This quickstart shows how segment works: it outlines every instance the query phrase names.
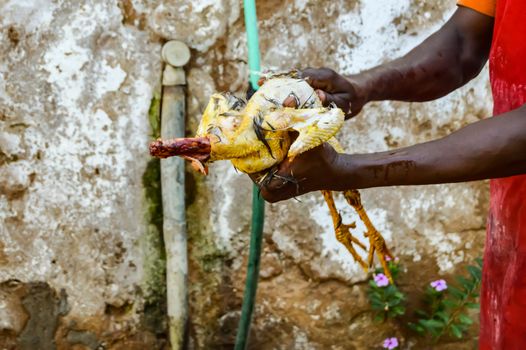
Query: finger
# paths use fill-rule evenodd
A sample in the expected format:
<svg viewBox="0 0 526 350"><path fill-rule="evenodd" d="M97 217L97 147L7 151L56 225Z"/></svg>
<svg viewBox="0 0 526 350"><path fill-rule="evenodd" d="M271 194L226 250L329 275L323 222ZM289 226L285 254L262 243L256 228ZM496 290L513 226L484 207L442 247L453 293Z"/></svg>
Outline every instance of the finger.
<svg viewBox="0 0 526 350"><path fill-rule="evenodd" d="M338 94L334 94L333 97L333 101L336 105L338 107L347 115L350 113L350 104L348 99L348 95L344 93L340 93Z"/></svg>
<svg viewBox="0 0 526 350"><path fill-rule="evenodd" d="M297 108L298 106L298 102L299 102L297 97L293 95L289 95L283 102L282 104L284 107Z"/></svg>
<svg viewBox="0 0 526 350"><path fill-rule="evenodd" d="M336 104L339 108L344 108L344 104L341 98L338 94L332 94L322 90L316 90L316 92L321 101L323 106L328 106L332 104L332 103Z"/></svg>
<svg viewBox="0 0 526 350"><path fill-rule="evenodd" d="M248 175L250 178L254 183L258 183L261 177L262 176L258 173L250 173L252 174L248 174Z"/></svg>
<svg viewBox="0 0 526 350"><path fill-rule="evenodd" d="M344 113L348 114L350 110L350 106L347 99L347 94L341 93L331 94L321 90L316 90L316 92L318 96L322 102L323 106L328 106L332 104L335 104L338 108L342 109Z"/></svg>
<svg viewBox="0 0 526 350"><path fill-rule="evenodd" d="M320 89L314 91L316 92L316 93L319 98L324 106L326 105L327 95L323 90L318 90Z"/></svg>
<svg viewBox="0 0 526 350"><path fill-rule="evenodd" d="M264 199L269 202L273 203L289 199L298 195L296 192L296 187L287 183L286 185L278 185L278 187L269 188L267 187L262 188L261 193Z"/></svg>
<svg viewBox="0 0 526 350"><path fill-rule="evenodd" d="M268 192L276 194L279 193L278 197L282 194L285 195L290 189L290 185L294 183L291 181L292 177L290 170L290 161L286 158L279 166L277 171L272 173L270 180L263 186Z"/></svg>
<svg viewBox="0 0 526 350"><path fill-rule="evenodd" d="M312 68L307 68L301 72L302 75L311 86L316 89L326 90L330 90L332 77L334 72L331 69L325 68L316 69Z"/></svg>
<svg viewBox="0 0 526 350"><path fill-rule="evenodd" d="M265 200L272 203L287 199L293 196L289 194L290 191L287 185L282 182L276 179L272 179L269 183L259 186L260 190L260 193Z"/></svg>
<svg viewBox="0 0 526 350"><path fill-rule="evenodd" d="M352 104L350 104L349 110L345 117L346 120L354 117L360 113L362 109L362 107L360 106L355 106Z"/></svg>
<svg viewBox="0 0 526 350"><path fill-rule="evenodd" d="M292 197L293 196L288 197L280 192L269 192L264 189L262 189L260 193L264 200L270 203L274 203L288 199Z"/></svg>

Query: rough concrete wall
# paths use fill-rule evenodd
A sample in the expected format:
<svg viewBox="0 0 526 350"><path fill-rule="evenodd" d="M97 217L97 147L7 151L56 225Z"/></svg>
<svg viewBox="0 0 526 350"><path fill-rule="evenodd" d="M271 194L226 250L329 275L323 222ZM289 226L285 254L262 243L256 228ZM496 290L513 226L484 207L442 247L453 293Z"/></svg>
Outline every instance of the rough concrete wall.
<svg viewBox="0 0 526 350"><path fill-rule="evenodd" d="M162 344L162 338L156 340L156 332L163 334L163 270L157 267L161 253L158 233L148 217L149 204L142 181L149 157L146 152L150 131L147 115L151 97L160 75L159 42L146 32L124 23L123 12L117 3L104 1L14 1L0 1L0 190L0 284L1 318L0 343L17 344L23 349L71 348L77 346L129 347L134 343Z"/></svg>
<svg viewBox="0 0 526 350"><path fill-rule="evenodd" d="M156 348L164 345L162 248L159 239L157 162L147 162L146 145L151 136L147 113L160 73L159 53L162 39L182 39L194 50L188 73L188 134L192 134L211 93L223 89L243 94L247 85L246 43L240 0L162 1L138 0L106 1L0 1L0 191L0 314L0 343L30 348L35 341L45 341L46 346L64 348L104 344L108 348ZM418 340L394 324L373 325L365 297L365 275L333 237L329 215L318 193L296 200L268 206L260 286L251 339L252 349L367 349L377 347L387 335L396 335L419 349ZM331 1L286 0L257 1L263 68L283 70L293 67L327 66L343 73L354 73L403 54L441 25L455 9L454 1L379 0ZM225 162L212 165L207 179L188 171L187 196L190 249L190 347L200 349L231 348L239 316L247 252L250 211L250 181ZM413 298L433 276L448 276L481 253L487 197L485 183L362 190L365 207L407 270L399 283ZM379 151L434 139L488 115L491 101L485 72L481 77L441 100L424 104L385 102L368 105L360 116L348 122L338 138L352 152ZM477 329L466 342L446 344L442 348L472 348ZM341 199L337 201L346 221L357 220Z"/></svg>

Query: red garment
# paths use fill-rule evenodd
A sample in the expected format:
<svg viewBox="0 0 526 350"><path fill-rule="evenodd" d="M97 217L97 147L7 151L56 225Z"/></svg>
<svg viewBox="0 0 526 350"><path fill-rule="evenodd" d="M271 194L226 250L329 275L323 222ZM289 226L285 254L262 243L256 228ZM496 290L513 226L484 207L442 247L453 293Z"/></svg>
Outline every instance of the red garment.
<svg viewBox="0 0 526 350"><path fill-rule="evenodd" d="M487 229L481 299L481 325L479 347L485 350L526 350L526 174L507 178L491 180L490 185L491 198ZM494 34L490 57L490 76L494 102L494 115L498 115L517 108L526 103L526 0L497 0Z"/></svg>

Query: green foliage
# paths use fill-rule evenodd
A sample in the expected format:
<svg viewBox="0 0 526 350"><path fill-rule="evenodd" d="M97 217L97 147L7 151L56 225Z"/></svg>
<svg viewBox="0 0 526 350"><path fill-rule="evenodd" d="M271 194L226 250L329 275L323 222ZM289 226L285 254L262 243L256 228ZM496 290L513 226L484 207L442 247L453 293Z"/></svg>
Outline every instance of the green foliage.
<svg viewBox="0 0 526 350"><path fill-rule="evenodd" d="M398 288L396 285L392 284L386 285L388 286L379 287L374 280L369 280L369 288L367 293L371 307L375 311L375 315L374 319L377 321L384 321L390 318L395 318L405 314L405 309L403 303L405 296ZM399 268L398 264L391 261L389 263L389 268L394 279L398 276ZM377 269L376 273L378 274L384 272L380 269Z"/></svg>
<svg viewBox="0 0 526 350"><path fill-rule="evenodd" d="M160 138L160 124L161 122L160 117L161 101L160 92L155 91L151 101L148 113L148 117L152 132L151 136L154 138Z"/></svg>
<svg viewBox="0 0 526 350"><path fill-rule="evenodd" d="M475 301L478 296L482 275L482 259L476 259L476 265L468 265L467 269L469 273L469 277L459 276L456 277L456 285L447 287L449 288L441 292L436 291L434 288L428 287L426 291L425 298L426 309L415 311L418 318L417 323L409 323L410 328L422 335L430 335L434 341L438 341L441 337L447 334L457 338L462 338L474 321L467 314L468 309L476 309L479 305Z"/></svg>
<svg viewBox="0 0 526 350"><path fill-rule="evenodd" d="M462 338L474 322L468 315L469 309L479 309L477 299L482 277L482 259L478 258L475 265L470 265L466 267L468 273L467 276L455 276L456 284L447 286L444 280L439 287L434 281L434 288L429 284L425 292L424 299L425 309L415 311L416 321L406 324L412 330L437 342L441 337L448 334L453 337ZM385 321L389 319L395 319L405 314L405 294L394 284L381 285L386 282L379 279L380 287L374 277L369 280L367 294L371 308L374 312L374 320L379 321ZM400 271L400 266L397 262L389 261L388 266L395 282ZM376 279L384 271L379 268L375 270ZM400 325L405 324L398 321Z"/></svg>
<svg viewBox="0 0 526 350"><path fill-rule="evenodd" d="M154 158L149 161L143 174L142 179L142 183L144 190L144 200L146 229L140 240L140 245L143 252L143 256L144 260L143 265L143 280L141 286L145 301L144 306L144 321L147 328L153 330L164 329L164 325L167 305L166 304L166 257L163 236L163 216L160 167L160 160ZM160 127L160 117L159 113L160 107L160 96L157 92L151 102L148 117L151 125L153 137L159 137Z"/></svg>

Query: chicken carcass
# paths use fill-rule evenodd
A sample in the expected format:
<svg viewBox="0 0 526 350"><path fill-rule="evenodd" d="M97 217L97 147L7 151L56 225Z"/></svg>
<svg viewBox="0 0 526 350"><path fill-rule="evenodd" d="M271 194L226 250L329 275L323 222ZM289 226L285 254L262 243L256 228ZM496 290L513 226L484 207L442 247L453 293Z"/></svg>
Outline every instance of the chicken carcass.
<svg viewBox="0 0 526 350"><path fill-rule="evenodd" d="M342 127L344 120L344 113L338 108L328 108L324 107L314 90L306 81L294 74L272 76L257 90L247 103L243 100L229 93L213 94L204 112L195 137L153 141L150 145L150 154L162 158L173 156L180 156L190 161L195 169L205 174L207 173L207 163L219 160L230 160L237 170L249 174L265 172L258 180L262 183L274 176L273 168L287 157L292 158L325 142L331 144L339 154L344 151L334 136ZM356 227L355 223L343 224L342 218L337 209L331 191L321 191L329 208L337 239L344 245L356 261L366 270L373 265L375 251L388 278L392 281L386 259L393 258L381 234L375 229L362 205L359 192L351 189L343 192L344 198L355 209L366 228L364 235L369 241L367 264L357 252L354 245L366 250L366 246L351 234L351 229ZM290 97L295 99L296 108L283 107L283 102Z"/></svg>

